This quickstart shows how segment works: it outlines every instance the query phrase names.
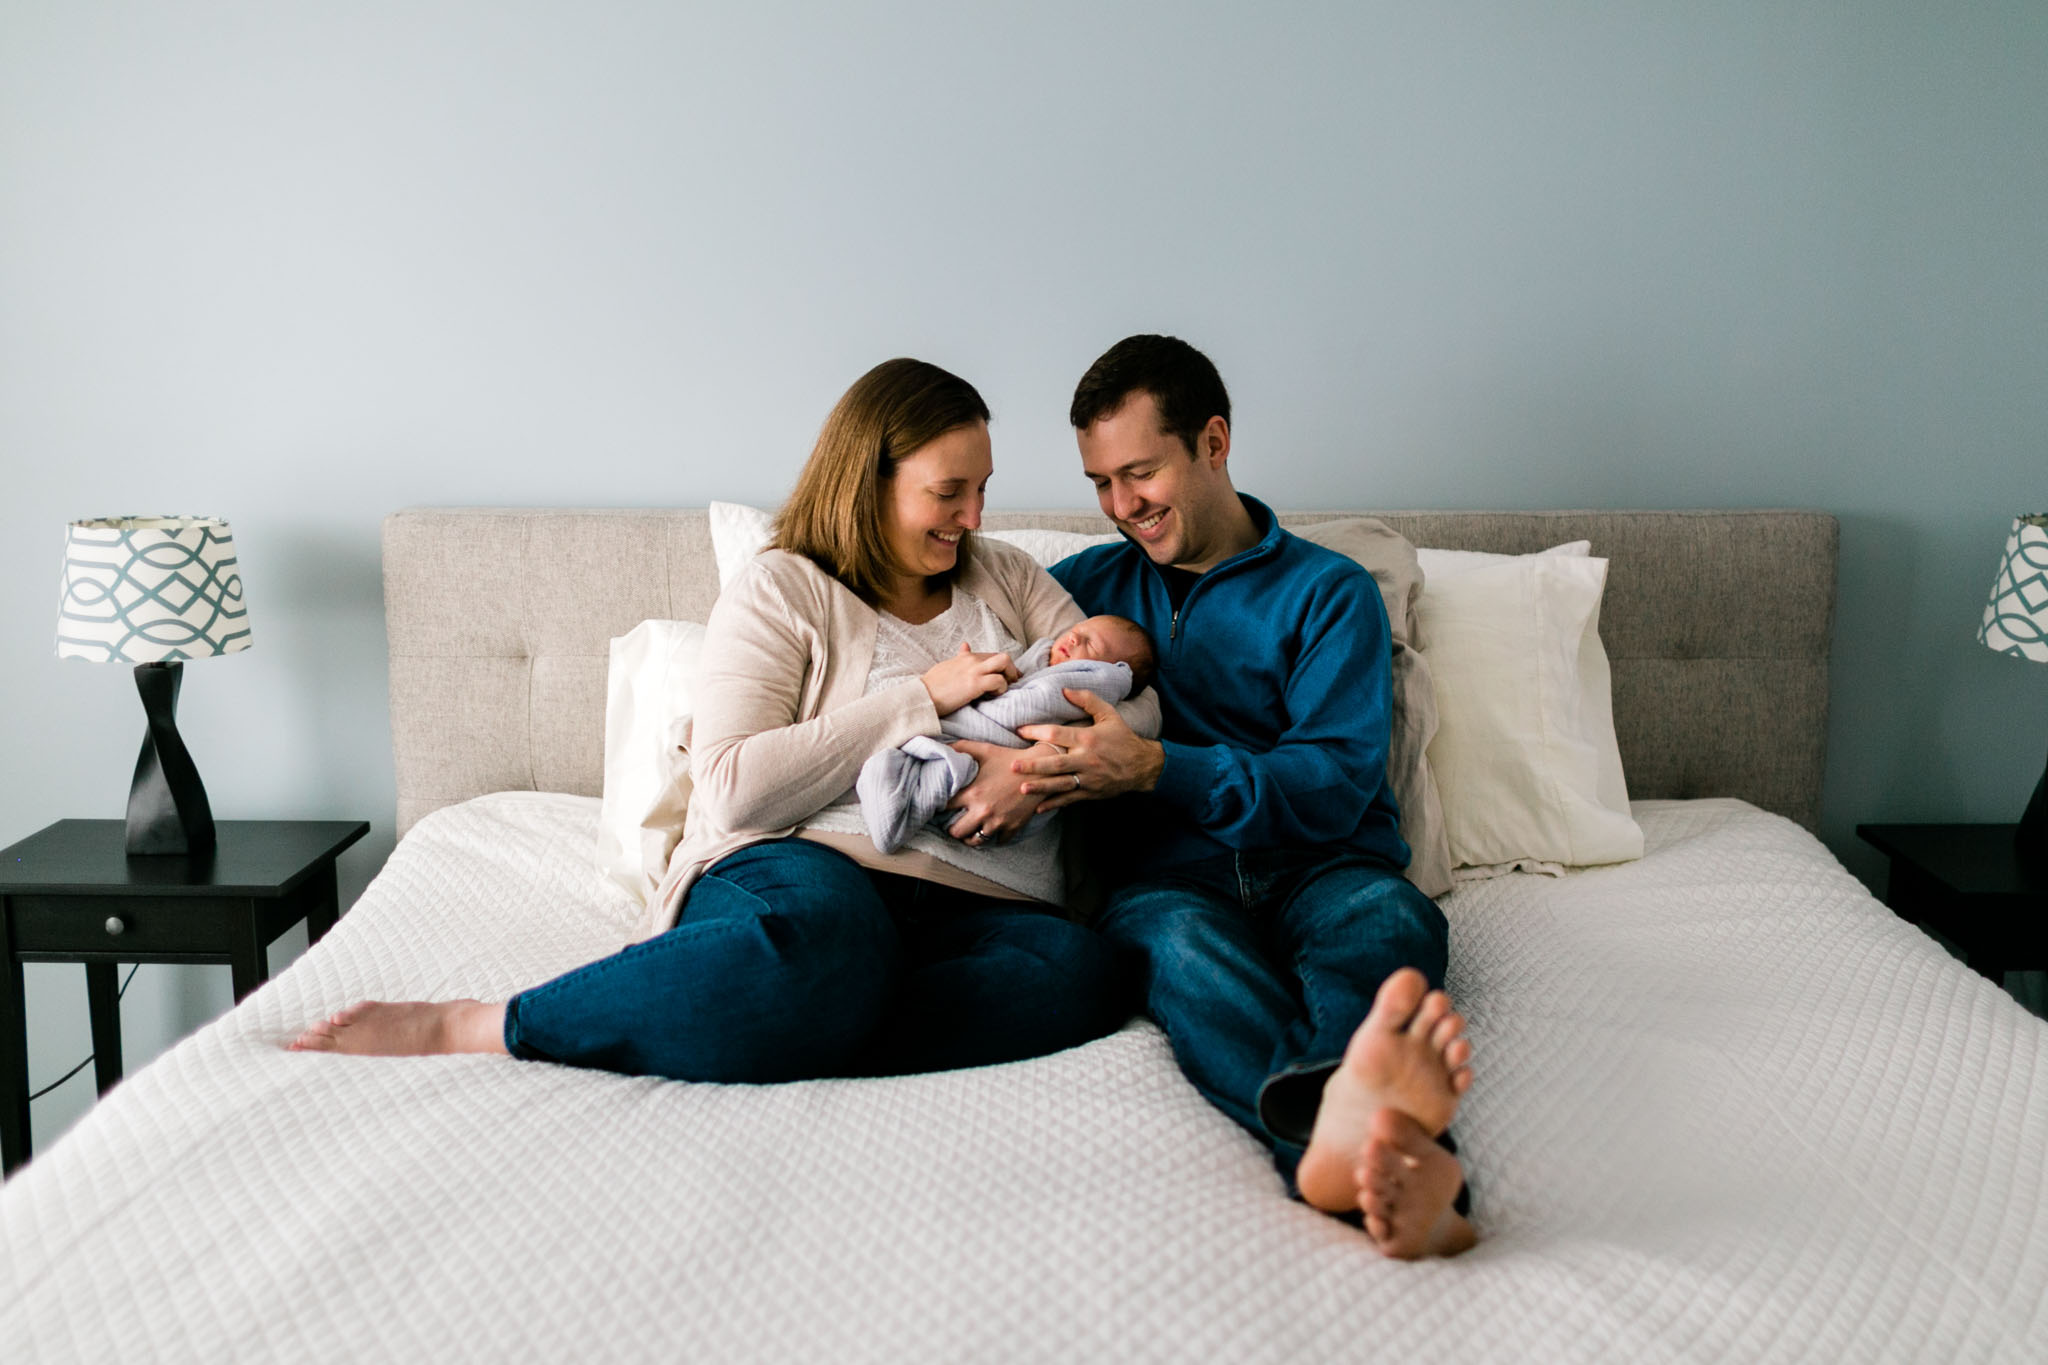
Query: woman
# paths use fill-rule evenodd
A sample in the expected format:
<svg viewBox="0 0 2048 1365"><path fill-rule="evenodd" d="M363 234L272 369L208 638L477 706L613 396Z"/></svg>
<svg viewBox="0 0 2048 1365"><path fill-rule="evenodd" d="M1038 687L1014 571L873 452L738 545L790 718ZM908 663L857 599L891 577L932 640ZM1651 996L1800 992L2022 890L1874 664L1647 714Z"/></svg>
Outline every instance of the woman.
<svg viewBox="0 0 2048 1365"><path fill-rule="evenodd" d="M851 789L869 755L939 731L939 717L1004 689L1017 675L1010 651L1083 619L1073 599L1018 549L973 540L992 466L987 407L968 383L927 363L899 358L872 369L838 402L777 523L774 543L723 592L708 621L691 749L694 787L684 836L653 906L654 936L503 1002L361 1003L305 1031L292 1048L390 1055L477 1051L688 1080L763 1082L832 1075L905 1073L1010 1061L1073 1046L1114 1029L1126 1014L1109 946L1063 916L1056 839L1005 840L1010 831L978 811L954 824L955 839L924 830L894 855L873 849ZM1157 705L1148 694L1131 709L1134 723L1157 727Z"/></svg>

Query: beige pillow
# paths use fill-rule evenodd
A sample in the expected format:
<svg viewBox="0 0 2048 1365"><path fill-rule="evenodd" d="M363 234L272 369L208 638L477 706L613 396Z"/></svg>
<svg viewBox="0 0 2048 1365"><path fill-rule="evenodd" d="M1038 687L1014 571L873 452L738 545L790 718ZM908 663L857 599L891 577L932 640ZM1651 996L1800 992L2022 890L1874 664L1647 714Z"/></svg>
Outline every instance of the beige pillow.
<svg viewBox="0 0 2048 1365"><path fill-rule="evenodd" d="M599 872L644 903L653 895L682 832L690 793L688 743L694 684L706 627L693 621L649 620L610 642L606 703L604 779L596 853Z"/></svg>
<svg viewBox="0 0 2048 1365"><path fill-rule="evenodd" d="M1422 550L1419 560L1429 576L1415 613L1421 645L1429 658L1439 724L1427 757L1440 791L1452 862L1455 867L1491 868L1536 863L1578 866L1626 861L1643 856L1643 834L1632 818L1613 724L1610 669L1597 629L1608 561L1586 555L1579 543L1536 555L1508 556Z"/></svg>
<svg viewBox="0 0 2048 1365"><path fill-rule="evenodd" d="M1367 517L1319 522L1294 530L1301 538L1346 555L1369 570L1381 591L1392 633L1391 658L1393 701L1388 773L1400 811L1400 831L1412 854L1406 876L1416 887L1432 897L1444 895L1453 885L1445 812L1427 754L1438 727L1437 697L1432 682L1432 665L1417 645L1414 612L1425 586L1415 547L1384 523Z"/></svg>

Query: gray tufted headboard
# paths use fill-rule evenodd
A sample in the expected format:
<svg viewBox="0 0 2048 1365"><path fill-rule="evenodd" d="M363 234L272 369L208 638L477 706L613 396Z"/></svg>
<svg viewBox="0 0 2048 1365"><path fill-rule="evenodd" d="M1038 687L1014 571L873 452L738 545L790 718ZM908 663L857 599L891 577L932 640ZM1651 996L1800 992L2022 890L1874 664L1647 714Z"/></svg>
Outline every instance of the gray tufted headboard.
<svg viewBox="0 0 2048 1365"><path fill-rule="evenodd" d="M647 618L705 620L718 588L705 510L407 509L385 519L383 543L398 830L438 807L499 789L600 794L608 641ZM1525 553L1582 538L1611 563L1599 630L1612 663L1615 720L1631 797L1737 796L1816 828L1823 766L1838 532L1832 515L1801 511L1323 512L1281 513L1288 526L1360 514L1382 518L1418 546ZM1037 526L1091 533L1108 529L1098 513L1069 511L990 513L987 529Z"/></svg>

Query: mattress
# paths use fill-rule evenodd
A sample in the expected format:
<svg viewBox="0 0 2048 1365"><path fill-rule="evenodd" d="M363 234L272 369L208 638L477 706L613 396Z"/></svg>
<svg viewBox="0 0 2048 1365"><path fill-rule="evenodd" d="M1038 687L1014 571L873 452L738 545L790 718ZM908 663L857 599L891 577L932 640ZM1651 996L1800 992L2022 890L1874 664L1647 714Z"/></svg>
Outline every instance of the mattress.
<svg viewBox="0 0 2048 1365"><path fill-rule="evenodd" d="M422 820L339 927L276 979L122 1085L0 1192L0 1341L11 1359L477 1360L536 1358L894 1361L2035 1360L2048 1336L2047 1027L1892 916L1797 825L1734 800L1638 803L1650 853L1640 862L1553 878L1517 875L1464 886L1444 901L1453 934L1451 987L1470 1020L1477 1080L1455 1127L1474 1185L1480 1247L1450 1263L1384 1262L1354 1230L1285 1199L1262 1147L1199 1098L1147 1022L1052 1058L948 1074L759 1087L680 1084L493 1058L364 1059L283 1051L302 1025L358 998L498 997L613 949L631 934L636 908L590 869L596 799L509 792L442 809Z"/></svg>

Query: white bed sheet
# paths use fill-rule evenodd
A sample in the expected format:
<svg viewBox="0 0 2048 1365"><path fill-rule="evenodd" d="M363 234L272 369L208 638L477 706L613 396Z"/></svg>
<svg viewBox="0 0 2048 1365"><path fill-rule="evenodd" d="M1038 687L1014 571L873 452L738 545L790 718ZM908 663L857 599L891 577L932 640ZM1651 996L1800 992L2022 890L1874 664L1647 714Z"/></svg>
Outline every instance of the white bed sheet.
<svg viewBox="0 0 2048 1365"><path fill-rule="evenodd" d="M1148 1023L1050 1059L936 1076L754 1087L687 1085L492 1058L357 1059L283 1052L302 1025L358 997L498 997L610 950L631 931L633 907L589 868L595 799L502 793L424 819L327 939L250 999L126 1082L0 1193L0 1348L7 1359L500 1360L508 1358L782 1360L2035 1360L2048 1340L2048 1113L2041 1023L1882 908L1802 829L1736 801L1637 804L1650 856L1617 868L1483 881L1451 895L1452 986L1471 1022L1478 1080L1455 1128L1472 1173L1482 1246L1454 1263L1382 1262L1354 1231L1284 1199L1262 1148L1198 1098Z"/></svg>

